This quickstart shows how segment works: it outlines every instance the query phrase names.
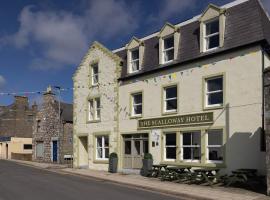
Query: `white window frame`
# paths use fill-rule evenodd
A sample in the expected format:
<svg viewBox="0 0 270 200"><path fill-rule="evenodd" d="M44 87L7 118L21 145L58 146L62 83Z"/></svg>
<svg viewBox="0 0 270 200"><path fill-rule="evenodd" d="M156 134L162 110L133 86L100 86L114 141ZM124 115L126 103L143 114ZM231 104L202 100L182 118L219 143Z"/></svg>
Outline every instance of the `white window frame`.
<svg viewBox="0 0 270 200"><path fill-rule="evenodd" d="M139 92L131 94L131 109L132 107L131 115L135 117L142 116L143 110L143 96L142 92ZM134 97L137 95L141 95L142 101L142 103L139 103L135 104ZM138 114L135 114L135 108L136 106L140 106L141 105L142 107L142 113Z"/></svg>
<svg viewBox="0 0 270 200"><path fill-rule="evenodd" d="M172 45L174 46L166 49L165 50L165 46L164 44L166 39L171 38L173 38L174 41L174 38L175 40L174 35L170 35L165 37L162 39L162 58L163 64L169 63L173 61L174 60L174 56L173 57L173 59L171 60L165 61L165 56L166 52L167 52L171 50L173 50L173 55L174 55L174 50L175 52L175 45Z"/></svg>
<svg viewBox="0 0 270 200"><path fill-rule="evenodd" d="M204 47L205 47L204 49L206 52L209 51L215 50L219 48L219 46L213 48L208 48L209 46L209 41L211 37L215 36L220 35L220 27L218 32L207 35L206 30L207 24L214 23L212 22L219 21L220 24L220 22L219 18L217 18L204 22ZM219 39L219 44L220 46L220 37Z"/></svg>
<svg viewBox="0 0 270 200"><path fill-rule="evenodd" d="M172 113L177 112L178 108L178 86L176 85L173 85L165 87L163 89L163 112L166 113ZM176 87L176 91L177 91L176 97L170 98L167 99L166 97L166 93L167 91L166 90L170 88L174 88L172 87ZM170 100L176 100L177 102L177 108L172 110L167 110L166 105L167 105L167 101L169 101Z"/></svg>
<svg viewBox="0 0 270 200"><path fill-rule="evenodd" d="M137 48L136 48L129 50L130 55L129 68L129 73L135 73L139 71L140 71L141 67L140 66L140 51L138 46ZM132 53L135 51L138 51L138 59L134 59L133 61L132 57ZM138 62L138 68L137 70L133 70L133 63L136 63L134 62Z"/></svg>
<svg viewBox="0 0 270 200"><path fill-rule="evenodd" d="M198 130L197 132L196 130L194 131L181 132L181 160L185 162L192 162L197 163L201 162L201 159L199 160L193 159L184 159L184 149L185 147L194 148L199 148L200 150L200 154L201 152L200 158L203 158L202 157L202 153L201 149L202 143L201 143L202 141L201 136L202 138L201 133L202 132ZM183 145L183 134L186 133L195 133L200 135L200 145L187 145ZM192 139L193 139L191 136L191 144L192 144Z"/></svg>
<svg viewBox="0 0 270 200"><path fill-rule="evenodd" d="M209 163L222 163L224 162L224 154L223 141L224 143L223 138L223 129L213 129L209 130L208 130L206 134L206 162ZM222 144L220 145L209 145L208 142L209 140L208 139L209 131L211 132L212 131L220 131L222 139ZM212 148L210 147L220 148L222 149L223 159L223 160L209 160L209 148ZM217 133L213 133L211 134L215 134Z"/></svg>
<svg viewBox="0 0 270 200"><path fill-rule="evenodd" d="M223 106L224 102L224 76L220 75L221 76L216 76L208 78L205 79L205 106L206 108L217 107ZM221 78L222 80L222 90L219 90L208 92L208 81L211 80L218 79ZM208 96L212 94L216 94L217 93L222 93L222 103L216 104L210 104L209 106L208 101Z"/></svg>
<svg viewBox="0 0 270 200"><path fill-rule="evenodd" d="M105 146L105 137L107 137L108 138L108 142L109 142L109 135L98 135L94 137L96 137L95 139L96 147L95 151L96 149L96 154L95 156L96 160L107 160L110 158L106 158L105 155L106 155L105 150L108 149L109 149L109 143L108 146ZM99 147L98 146L98 141L96 140L101 137L102 139L102 143L101 145L103 146ZM98 156L98 149L102 149L102 156L100 159Z"/></svg>
<svg viewBox="0 0 270 200"><path fill-rule="evenodd" d="M101 101L99 97L97 97L95 98L89 99L88 102L88 121L93 121L102 119L101 118ZM99 107L97 107L97 101L99 101ZM91 102L93 102L93 108L91 108Z"/></svg>
<svg viewBox="0 0 270 200"><path fill-rule="evenodd" d="M163 144L164 148L164 156L163 160L166 161L175 162L177 158L177 132L167 132L169 133L164 133L164 146ZM167 147L171 147L174 148L175 146L176 150L176 158L174 159L167 159ZM176 142L175 140L176 144L174 145L166 145L166 140L167 134L175 134Z"/></svg>
<svg viewBox="0 0 270 200"><path fill-rule="evenodd" d="M98 85L99 82L99 67L98 63L95 63L91 65L91 85L94 86ZM94 68L97 67L97 71L98 71L97 73L94 73Z"/></svg>

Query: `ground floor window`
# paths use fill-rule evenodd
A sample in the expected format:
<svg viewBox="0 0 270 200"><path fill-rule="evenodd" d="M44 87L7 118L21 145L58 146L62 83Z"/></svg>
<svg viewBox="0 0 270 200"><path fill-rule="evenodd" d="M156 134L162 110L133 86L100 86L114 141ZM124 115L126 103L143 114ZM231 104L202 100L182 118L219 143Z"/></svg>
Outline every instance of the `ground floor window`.
<svg viewBox="0 0 270 200"><path fill-rule="evenodd" d="M36 157L39 158L43 158L44 156L44 143L40 141L39 140L36 144Z"/></svg>
<svg viewBox="0 0 270 200"><path fill-rule="evenodd" d="M192 161L199 161L201 158L201 132L199 131L195 131L191 132L186 132L182 133L182 154L183 160Z"/></svg>
<svg viewBox="0 0 270 200"><path fill-rule="evenodd" d="M32 144L24 144L23 147L24 150L32 150Z"/></svg>
<svg viewBox="0 0 270 200"><path fill-rule="evenodd" d="M107 160L109 157L109 137L108 135L106 136L96 136L96 159L101 160Z"/></svg>
<svg viewBox="0 0 270 200"><path fill-rule="evenodd" d="M165 157L165 160L170 161L174 161L176 158L176 133L166 133L165 136L165 150L164 148L165 155L164 153Z"/></svg>
<svg viewBox="0 0 270 200"><path fill-rule="evenodd" d="M223 130L208 130L207 137L207 147L208 155L207 160L211 162L222 162L223 160Z"/></svg>

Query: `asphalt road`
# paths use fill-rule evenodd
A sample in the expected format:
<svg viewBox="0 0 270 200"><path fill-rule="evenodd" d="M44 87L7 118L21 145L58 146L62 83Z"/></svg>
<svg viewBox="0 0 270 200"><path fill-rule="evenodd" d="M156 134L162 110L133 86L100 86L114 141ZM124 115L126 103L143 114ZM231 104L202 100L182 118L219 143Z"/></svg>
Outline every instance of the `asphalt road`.
<svg viewBox="0 0 270 200"><path fill-rule="evenodd" d="M143 190L122 186L108 182L93 179L70 175L61 174L44 170L22 165L9 161L0 160L0 200L87 200L159 200L176 200L177 198Z"/></svg>

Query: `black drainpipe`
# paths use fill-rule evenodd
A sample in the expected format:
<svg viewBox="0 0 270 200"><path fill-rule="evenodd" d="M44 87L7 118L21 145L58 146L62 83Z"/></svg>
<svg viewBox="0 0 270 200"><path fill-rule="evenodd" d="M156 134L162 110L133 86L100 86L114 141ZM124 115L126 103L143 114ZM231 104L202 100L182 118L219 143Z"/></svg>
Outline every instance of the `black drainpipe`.
<svg viewBox="0 0 270 200"><path fill-rule="evenodd" d="M261 151L265 151L266 146L265 141L266 143L265 138L265 104L264 106L265 102L265 93L264 88L265 90L264 79L264 74L265 58L265 50L263 46L262 48L262 127L261 144L262 144L261 147Z"/></svg>

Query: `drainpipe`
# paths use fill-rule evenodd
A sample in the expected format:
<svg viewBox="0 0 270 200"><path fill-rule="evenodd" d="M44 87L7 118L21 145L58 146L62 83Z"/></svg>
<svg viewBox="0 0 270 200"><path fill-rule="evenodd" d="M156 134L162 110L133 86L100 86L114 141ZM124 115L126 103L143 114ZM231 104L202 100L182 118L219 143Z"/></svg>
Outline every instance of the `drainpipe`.
<svg viewBox="0 0 270 200"><path fill-rule="evenodd" d="M264 88L265 90L264 80L264 76L265 60L265 50L263 46L262 49L262 132L264 136L265 134L265 104L264 106L265 102L265 93ZM261 149L262 150L266 149L265 148L265 146L265 144L263 148L265 149ZM264 142L266 141L261 141Z"/></svg>

